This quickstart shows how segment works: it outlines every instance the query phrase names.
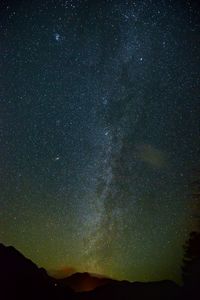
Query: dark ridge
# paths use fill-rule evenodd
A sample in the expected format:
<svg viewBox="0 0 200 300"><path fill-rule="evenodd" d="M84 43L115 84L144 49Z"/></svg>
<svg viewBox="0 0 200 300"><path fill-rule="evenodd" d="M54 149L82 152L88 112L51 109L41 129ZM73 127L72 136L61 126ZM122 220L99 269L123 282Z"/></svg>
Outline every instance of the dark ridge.
<svg viewBox="0 0 200 300"><path fill-rule="evenodd" d="M61 285L67 286L71 288L76 292L89 291L93 290L98 287L104 285L109 284L115 281L115 280L104 277L102 277L88 273L87 272L81 273L77 272L68 277L60 279L59 278L59 283L60 281Z"/></svg>
<svg viewBox="0 0 200 300"><path fill-rule="evenodd" d="M7 247L0 243L0 299L5 300L38 300L42 299L51 300L105 300L142 300L144 299L165 300L198 299L190 289L186 289L169 280L165 280L157 282L149 282L143 283L139 282L119 281L107 278L103 278L87 273L76 273L64 279L56 279L48 275L45 269L40 268L29 259L24 256L12 246Z"/></svg>
<svg viewBox="0 0 200 300"><path fill-rule="evenodd" d="M29 259L24 256L12 246L7 247L0 243L0 299L5 300L10 299L14 300L33 299L51 299L49 300L58 299L58 300L65 299L73 299L73 291L69 288L65 287L61 287L57 281L49 276L44 268L39 268Z"/></svg>

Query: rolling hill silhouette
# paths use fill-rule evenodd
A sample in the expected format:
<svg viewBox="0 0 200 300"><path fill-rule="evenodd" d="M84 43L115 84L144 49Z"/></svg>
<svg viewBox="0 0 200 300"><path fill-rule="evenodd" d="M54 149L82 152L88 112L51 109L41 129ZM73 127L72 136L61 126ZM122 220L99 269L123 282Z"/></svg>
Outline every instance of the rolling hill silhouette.
<svg viewBox="0 0 200 300"><path fill-rule="evenodd" d="M85 272L86 273L75 273L70 276L67 277L62 279L59 279L59 283L63 286L66 286L71 288L76 292L82 292L94 290L95 288L108 284L110 284L118 281L109 278L103 277L102 277Z"/></svg>
<svg viewBox="0 0 200 300"><path fill-rule="evenodd" d="M160 300L158 299L167 300L180 299L180 289L174 282L165 280L167 281L145 283L135 282L132 283L127 281L114 281L111 283L98 287L92 291L88 293L86 292L80 293L80 299L87 300L91 300L93 299L98 300L102 299L129 300L149 299Z"/></svg>
<svg viewBox="0 0 200 300"><path fill-rule="evenodd" d="M64 279L56 279L48 275L45 269L39 268L32 261L28 259L13 247L0 244L0 299L5 300L43 299L52 300L70 300L74 299L81 300L98 300L109 299L122 300L152 299L157 300L161 299L164 300L183 299L182 290L178 285L171 281L149 282L145 283L137 282L119 281L107 278L100 278L87 273L76 273Z"/></svg>

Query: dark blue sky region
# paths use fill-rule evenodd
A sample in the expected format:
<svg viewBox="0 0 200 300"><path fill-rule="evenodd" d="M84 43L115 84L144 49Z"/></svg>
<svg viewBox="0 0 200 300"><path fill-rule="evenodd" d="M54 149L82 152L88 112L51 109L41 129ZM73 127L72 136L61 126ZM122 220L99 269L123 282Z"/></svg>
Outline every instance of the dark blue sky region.
<svg viewBox="0 0 200 300"><path fill-rule="evenodd" d="M0 138L1 144L0 163L1 167L0 182L1 195L0 202L0 240L6 244L12 244L39 265L51 271L65 268L102 274L119 279L138 280L179 279L183 243L192 227L191 190L192 173L199 163L199 57L200 34L199 9L197 1L104 1L76 0L66 1L1 1L0 19L1 37L1 78L1 127Z"/></svg>

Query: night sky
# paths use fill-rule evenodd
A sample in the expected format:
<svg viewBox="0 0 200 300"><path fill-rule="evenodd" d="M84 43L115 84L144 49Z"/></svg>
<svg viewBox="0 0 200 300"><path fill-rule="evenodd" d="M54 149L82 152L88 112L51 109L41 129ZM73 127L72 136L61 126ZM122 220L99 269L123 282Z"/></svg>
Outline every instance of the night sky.
<svg viewBox="0 0 200 300"><path fill-rule="evenodd" d="M76 0L66 1L40 0L2 1L0 11L0 99L1 103L0 122L0 241L8 245L12 245L40 266L44 267L51 272L89 271L118 279L141 280L179 279L181 262L183 253L182 246L192 228L191 187L192 173L199 162L199 148L200 12L197 1L175 1Z"/></svg>

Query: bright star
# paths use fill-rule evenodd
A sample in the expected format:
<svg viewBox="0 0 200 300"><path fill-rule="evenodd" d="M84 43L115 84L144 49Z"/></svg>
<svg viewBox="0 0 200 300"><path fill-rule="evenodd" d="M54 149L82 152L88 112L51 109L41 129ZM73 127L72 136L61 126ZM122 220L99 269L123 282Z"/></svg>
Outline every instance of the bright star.
<svg viewBox="0 0 200 300"><path fill-rule="evenodd" d="M55 32L54 37L56 41L60 41L61 36L60 35L59 33L56 33Z"/></svg>

